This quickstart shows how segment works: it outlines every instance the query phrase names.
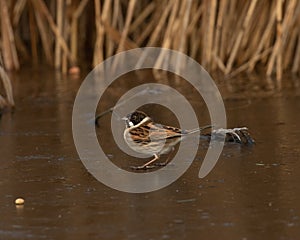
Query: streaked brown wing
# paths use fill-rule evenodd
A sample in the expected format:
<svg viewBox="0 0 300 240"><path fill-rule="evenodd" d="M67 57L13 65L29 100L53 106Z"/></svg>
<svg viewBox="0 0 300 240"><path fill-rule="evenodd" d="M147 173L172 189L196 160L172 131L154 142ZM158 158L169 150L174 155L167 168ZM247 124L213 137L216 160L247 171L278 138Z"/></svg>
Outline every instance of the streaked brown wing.
<svg viewBox="0 0 300 240"><path fill-rule="evenodd" d="M181 130L177 128L163 125L157 124L150 124L152 125L143 126L143 128L149 132L149 136L152 140L153 141L157 140L160 141L166 139L177 137L181 137Z"/></svg>
<svg viewBox="0 0 300 240"><path fill-rule="evenodd" d="M163 126L165 133L166 131L167 137L168 138L181 137L182 135L182 130L178 128L169 126Z"/></svg>
<svg viewBox="0 0 300 240"><path fill-rule="evenodd" d="M142 127L136 127L138 128L134 128L130 130L130 135L133 141L138 143L143 142L147 143L150 142L150 138L149 129Z"/></svg>
<svg viewBox="0 0 300 240"><path fill-rule="evenodd" d="M143 125L136 128L131 129L130 131L132 140L136 142L144 142L157 141L161 141L167 139L180 137L182 136L181 129L169 126L162 125L158 124L148 123L150 124Z"/></svg>

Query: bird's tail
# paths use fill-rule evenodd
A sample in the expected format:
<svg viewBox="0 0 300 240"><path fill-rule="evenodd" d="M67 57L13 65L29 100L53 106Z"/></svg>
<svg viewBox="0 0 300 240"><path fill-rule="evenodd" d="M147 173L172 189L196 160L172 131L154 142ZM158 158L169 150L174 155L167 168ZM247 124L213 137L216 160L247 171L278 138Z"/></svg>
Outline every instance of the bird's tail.
<svg viewBox="0 0 300 240"><path fill-rule="evenodd" d="M208 129L214 127L211 125L207 125L199 128L188 130L184 133L188 134L191 134L203 131L203 130Z"/></svg>

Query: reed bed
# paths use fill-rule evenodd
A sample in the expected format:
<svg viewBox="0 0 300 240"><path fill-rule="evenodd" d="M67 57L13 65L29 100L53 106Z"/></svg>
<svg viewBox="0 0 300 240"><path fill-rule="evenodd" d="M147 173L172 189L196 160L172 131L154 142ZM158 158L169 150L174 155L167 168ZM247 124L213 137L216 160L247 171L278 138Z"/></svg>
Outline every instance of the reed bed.
<svg viewBox="0 0 300 240"><path fill-rule="evenodd" d="M243 72L263 71L267 76L276 76L276 80L281 80L284 73L300 74L300 1L294 0L251 0L247 1L229 0L205 0L201 1L185 0L156 0L152 1L144 0L61 0L51 1L43 0L0 0L1 14L1 50L5 67L9 70L19 69L24 61L30 61L34 64L44 61L65 73L71 66L79 66L84 62L94 66L113 54L129 49L148 46L170 48L187 54L195 59L210 72L219 71L228 77L232 77ZM157 66L163 63L165 56L160 56L157 60Z"/></svg>
<svg viewBox="0 0 300 240"><path fill-rule="evenodd" d="M14 102L12 85L9 77L3 66L2 57L0 52L0 79L2 80L4 92L5 95L1 95L0 93L0 117L3 110L4 109L12 109L14 106Z"/></svg>

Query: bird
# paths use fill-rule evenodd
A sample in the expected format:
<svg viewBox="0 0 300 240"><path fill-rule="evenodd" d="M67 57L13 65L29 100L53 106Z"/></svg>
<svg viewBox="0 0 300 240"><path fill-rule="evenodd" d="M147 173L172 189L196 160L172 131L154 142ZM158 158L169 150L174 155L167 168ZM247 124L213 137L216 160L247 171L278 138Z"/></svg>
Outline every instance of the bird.
<svg viewBox="0 0 300 240"><path fill-rule="evenodd" d="M191 134L196 133L208 128L213 127L210 125L195 129L189 130L183 130L176 127L168 126L153 122L153 120L145 113L137 110L130 113L125 117L122 118L125 122L124 139L128 146L133 150L137 152L153 156L153 159L142 165L137 167L131 167L137 170L144 169L148 169L154 166L150 166L159 159L161 154L167 154L174 150L174 146L180 142L183 138ZM168 162L168 158L165 163L159 165L164 167Z"/></svg>

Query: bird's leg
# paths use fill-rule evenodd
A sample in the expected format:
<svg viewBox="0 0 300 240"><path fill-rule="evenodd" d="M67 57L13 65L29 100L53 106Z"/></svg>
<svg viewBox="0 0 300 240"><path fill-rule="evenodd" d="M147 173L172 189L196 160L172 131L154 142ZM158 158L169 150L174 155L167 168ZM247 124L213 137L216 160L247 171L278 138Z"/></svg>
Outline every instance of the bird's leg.
<svg viewBox="0 0 300 240"><path fill-rule="evenodd" d="M171 153L170 153L167 158L166 161L162 162L155 163L154 165L157 166L165 166L169 163L171 155ZM172 150L172 152L176 149L173 147Z"/></svg>
<svg viewBox="0 0 300 240"><path fill-rule="evenodd" d="M155 166L162 167L167 165L170 159L170 155L169 155L166 161L162 162L158 162L154 164Z"/></svg>
<svg viewBox="0 0 300 240"><path fill-rule="evenodd" d="M154 153L154 158L148 162L141 166L136 167L132 167L133 169L138 170L150 168L150 166L149 165L159 159L159 155L155 154Z"/></svg>

